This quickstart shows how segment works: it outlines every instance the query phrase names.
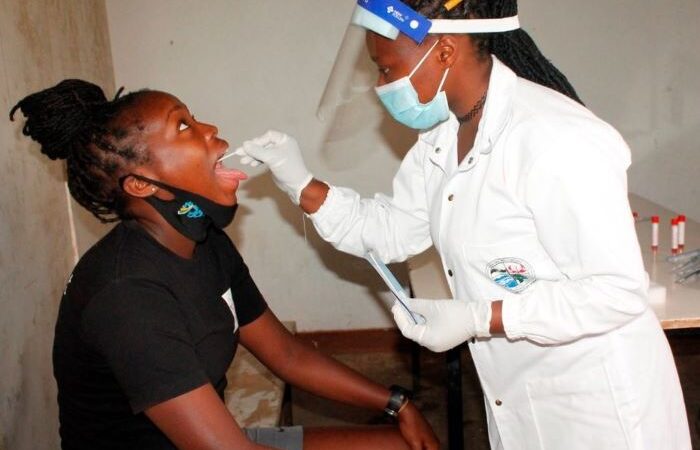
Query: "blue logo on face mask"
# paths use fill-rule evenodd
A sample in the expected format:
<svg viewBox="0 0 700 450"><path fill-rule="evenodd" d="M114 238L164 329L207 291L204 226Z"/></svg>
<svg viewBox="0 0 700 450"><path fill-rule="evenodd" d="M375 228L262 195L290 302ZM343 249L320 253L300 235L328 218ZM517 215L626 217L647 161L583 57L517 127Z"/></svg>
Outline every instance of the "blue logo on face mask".
<svg viewBox="0 0 700 450"><path fill-rule="evenodd" d="M182 205L178 211L178 215L185 215L189 218L194 219L203 217L204 213L202 211L193 201L188 201Z"/></svg>

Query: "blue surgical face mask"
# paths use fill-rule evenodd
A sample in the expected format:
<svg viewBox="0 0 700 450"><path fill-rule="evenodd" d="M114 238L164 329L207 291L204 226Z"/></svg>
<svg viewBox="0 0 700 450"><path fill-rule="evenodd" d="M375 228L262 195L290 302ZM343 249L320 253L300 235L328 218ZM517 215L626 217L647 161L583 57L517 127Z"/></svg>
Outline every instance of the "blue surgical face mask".
<svg viewBox="0 0 700 450"><path fill-rule="evenodd" d="M445 92L441 90L448 74L449 68L445 70L436 94L432 100L424 104L420 102L418 94L410 81L411 78L440 41L436 41L414 68L409 75L387 84L374 88L380 100L395 120L408 127L419 130L426 130L448 119L449 115L449 108Z"/></svg>

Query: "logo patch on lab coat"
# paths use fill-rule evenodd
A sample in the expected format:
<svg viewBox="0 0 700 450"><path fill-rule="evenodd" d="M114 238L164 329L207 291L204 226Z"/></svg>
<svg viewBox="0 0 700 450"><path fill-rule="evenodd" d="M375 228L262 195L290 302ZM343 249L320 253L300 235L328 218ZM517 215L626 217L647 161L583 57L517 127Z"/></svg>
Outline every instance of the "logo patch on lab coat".
<svg viewBox="0 0 700 450"><path fill-rule="evenodd" d="M230 287L226 292L222 294L222 297L230 309L234 319L234 333L237 331L239 326L236 312L232 296L232 293Z"/></svg>
<svg viewBox="0 0 700 450"><path fill-rule="evenodd" d="M487 275L497 284L512 292L520 292L524 290L536 280L535 274L530 264L520 258L507 257L495 259L487 264Z"/></svg>

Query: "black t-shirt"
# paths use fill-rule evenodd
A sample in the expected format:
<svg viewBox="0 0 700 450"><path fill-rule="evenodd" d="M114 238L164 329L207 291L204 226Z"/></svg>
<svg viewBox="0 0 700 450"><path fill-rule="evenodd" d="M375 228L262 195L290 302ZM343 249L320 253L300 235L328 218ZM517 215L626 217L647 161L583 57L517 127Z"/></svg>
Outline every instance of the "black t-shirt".
<svg viewBox="0 0 700 450"><path fill-rule="evenodd" d="M219 230L211 229L206 241L197 245L192 259L183 259L166 249L133 222L122 222L87 252L75 268L62 298L55 333L53 357L60 415L60 431L63 449L175 449L173 445L142 412L149 407L211 382L222 399L226 383L225 375L237 348L240 327L253 321L265 311L266 304L252 279L242 258L228 237Z"/></svg>

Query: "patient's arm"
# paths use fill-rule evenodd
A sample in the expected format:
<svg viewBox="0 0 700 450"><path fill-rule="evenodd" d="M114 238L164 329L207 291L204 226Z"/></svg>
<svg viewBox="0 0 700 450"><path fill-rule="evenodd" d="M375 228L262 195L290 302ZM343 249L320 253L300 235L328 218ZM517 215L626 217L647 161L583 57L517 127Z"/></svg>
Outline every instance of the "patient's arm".
<svg viewBox="0 0 700 450"><path fill-rule="evenodd" d="M241 328L240 342L253 353L261 362L282 379L298 387L320 396L345 403L376 410L382 410L387 403L389 394L387 388L370 380L359 373L305 344L293 336L269 309L257 319Z"/></svg>
<svg viewBox="0 0 700 450"><path fill-rule="evenodd" d="M387 404L390 394L388 389L298 340L282 325L272 312L268 309L257 319L241 328L241 343L245 346L265 365L285 381L319 396L349 404L381 411ZM344 448L354 448L363 449L380 448L384 450L406 448L435 450L439 448L439 443L430 426L412 402L408 402L401 410L398 417L399 436L396 429L378 430L352 433L345 431L335 434L329 431L315 430L305 430L305 449L330 448L337 450ZM328 448L324 445L333 443Z"/></svg>
<svg viewBox="0 0 700 450"><path fill-rule="evenodd" d="M212 386L208 383L191 391L156 405L145 410L146 415L180 450L261 450L270 448L253 443L249 441Z"/></svg>

